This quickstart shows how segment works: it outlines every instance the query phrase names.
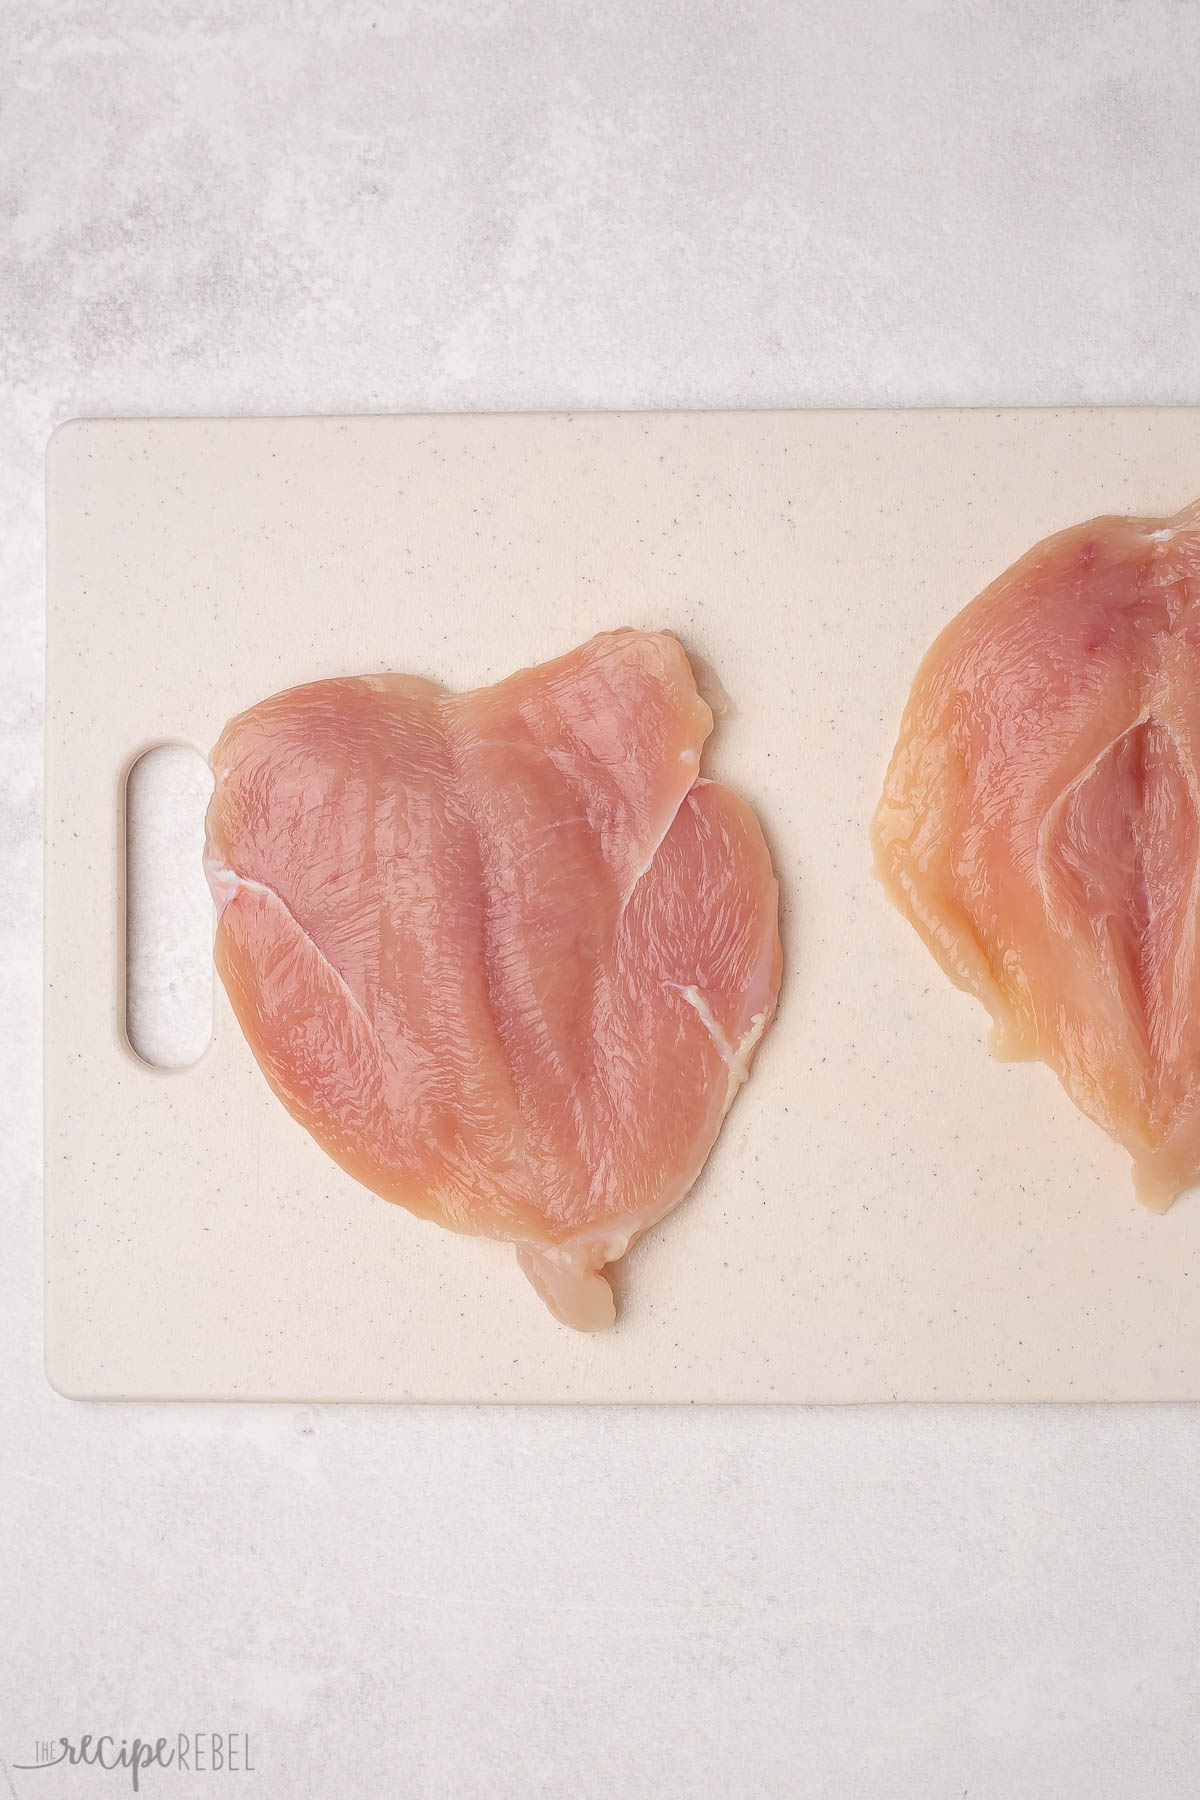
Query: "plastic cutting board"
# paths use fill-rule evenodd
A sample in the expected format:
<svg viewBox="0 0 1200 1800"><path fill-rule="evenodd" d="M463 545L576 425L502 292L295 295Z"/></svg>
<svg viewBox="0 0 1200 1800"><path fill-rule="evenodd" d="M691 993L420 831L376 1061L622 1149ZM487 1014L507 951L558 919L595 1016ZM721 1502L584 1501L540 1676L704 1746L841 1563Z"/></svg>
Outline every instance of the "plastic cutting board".
<svg viewBox="0 0 1200 1800"><path fill-rule="evenodd" d="M46 1335L49 1379L67 1396L654 1402L1200 1397L1200 1195L1158 1219L1135 1205L1125 1156L1078 1114L1043 1067L990 1061L983 1008L953 991L871 878L866 832L911 676L933 635L975 592L1043 534L1102 511L1171 513L1200 492L1200 412L1129 409L77 422L57 432L49 451L46 1118ZM317 677L395 668L462 686L486 683L617 624L672 629L716 671L737 707L712 740L706 767L750 798L769 833L782 886L787 970L779 1015L693 1197L635 1249L618 1275L619 1325L592 1338L559 1328L536 1300L506 1247L453 1236L367 1194L330 1162L269 1093L218 991L212 1045L191 1069L166 1074L141 1064L124 1039L123 788L132 761L162 739L210 746L227 716L275 690Z"/></svg>

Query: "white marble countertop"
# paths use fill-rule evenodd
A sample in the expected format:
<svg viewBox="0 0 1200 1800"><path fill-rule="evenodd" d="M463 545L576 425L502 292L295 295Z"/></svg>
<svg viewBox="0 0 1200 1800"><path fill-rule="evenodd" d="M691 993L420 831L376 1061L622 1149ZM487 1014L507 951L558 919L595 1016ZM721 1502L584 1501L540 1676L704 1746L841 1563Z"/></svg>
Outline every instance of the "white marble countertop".
<svg viewBox="0 0 1200 1800"><path fill-rule="evenodd" d="M562 1796L868 1800L1184 1800L1200 1782L1200 1417L1189 1409L515 1410L76 1405L57 1399L41 1377L38 1039L42 620L41 460L50 428L70 415L580 407L1200 401L1198 11L1179 0L1103 0L1084 6L729 0L703 5L495 0L127 0L11 0L0 22L1 355L8 425L0 445L0 951L3 1210L0 1793L128 1792L120 1772L26 1773L40 1738L249 1732L254 1774L146 1773L143 1792L477 1800Z"/></svg>

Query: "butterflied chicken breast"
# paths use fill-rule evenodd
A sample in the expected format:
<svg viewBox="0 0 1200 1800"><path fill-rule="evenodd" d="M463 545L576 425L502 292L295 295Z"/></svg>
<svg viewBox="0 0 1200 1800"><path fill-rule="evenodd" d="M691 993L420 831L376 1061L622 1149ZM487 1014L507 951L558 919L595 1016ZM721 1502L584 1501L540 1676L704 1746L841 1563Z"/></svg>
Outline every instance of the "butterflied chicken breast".
<svg viewBox="0 0 1200 1800"><path fill-rule="evenodd" d="M994 1020L991 1045L999 1057L1039 1057L1051 1066L1074 1101L1130 1151L1140 1198L1161 1210L1200 1175L1200 502L1170 519L1105 517L1071 528L1036 546L954 619L931 648L915 679L872 832L881 879L952 980L984 1001Z"/></svg>
<svg viewBox="0 0 1200 1800"><path fill-rule="evenodd" d="M679 642L669 635L618 631L482 691L455 695L426 680L395 675L321 681L277 695L230 720L214 750L206 866L219 909L216 966L258 1063L287 1109L343 1168L378 1194L449 1228L511 1241L533 1285L559 1320L584 1330L611 1324L615 1305L602 1269L683 1198L699 1173L775 1008L781 966L776 879L758 821L736 794L699 776L700 754L713 722Z"/></svg>

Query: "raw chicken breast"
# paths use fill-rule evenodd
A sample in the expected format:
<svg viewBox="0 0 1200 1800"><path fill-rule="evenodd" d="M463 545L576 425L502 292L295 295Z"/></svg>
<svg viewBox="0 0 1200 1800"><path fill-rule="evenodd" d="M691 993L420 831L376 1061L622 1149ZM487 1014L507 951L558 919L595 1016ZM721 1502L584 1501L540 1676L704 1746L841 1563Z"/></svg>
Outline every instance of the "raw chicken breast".
<svg viewBox="0 0 1200 1800"><path fill-rule="evenodd" d="M780 973L776 883L760 827L745 802L697 773L712 717L675 638L620 630L488 689L452 696L430 681L396 675L322 681L274 696L230 721L215 748L206 863L219 908L216 965L256 1058L282 1102L342 1167L381 1196L454 1229L513 1242L524 1270L556 1317L583 1330L611 1324L615 1306L602 1269L683 1199L702 1167L775 1006Z"/></svg>
<svg viewBox="0 0 1200 1800"><path fill-rule="evenodd" d="M916 678L872 830L878 866L890 893L955 983L983 999L993 1017L992 1047L999 1057L1038 1057L1050 1064L1075 1102L1130 1151L1139 1197L1161 1210L1200 1175L1200 512L1200 503L1169 520L1101 517L1040 543L954 619L929 652Z"/></svg>

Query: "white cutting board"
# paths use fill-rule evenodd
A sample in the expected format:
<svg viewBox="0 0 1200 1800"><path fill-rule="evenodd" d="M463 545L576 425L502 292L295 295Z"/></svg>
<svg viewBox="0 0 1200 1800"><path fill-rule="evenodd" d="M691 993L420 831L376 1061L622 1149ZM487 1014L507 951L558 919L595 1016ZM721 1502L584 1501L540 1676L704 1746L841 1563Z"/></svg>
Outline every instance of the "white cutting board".
<svg viewBox="0 0 1200 1800"><path fill-rule="evenodd" d="M465 1400L712 1401L1200 1398L1200 1194L1159 1219L1135 1205L1125 1156L1073 1109L1045 1068L990 1061L983 1008L953 991L871 878L866 832L911 676L933 634L978 589L1045 533L1103 511L1171 513L1200 493L1200 410L538 416L72 423L54 436L48 458L46 1338L49 1379L68 1396ZM373 1197L336 1169L268 1091L218 991L213 1044L192 1069L163 1074L134 1058L123 1033L123 781L136 754L160 739L210 746L227 716L275 690L317 677L393 669L476 686L619 624L674 630L718 672L738 711L719 726L706 765L755 804L777 857L787 965L779 1015L692 1199L634 1250L615 1279L621 1317L612 1332L582 1337L554 1324L502 1246L453 1236Z"/></svg>

